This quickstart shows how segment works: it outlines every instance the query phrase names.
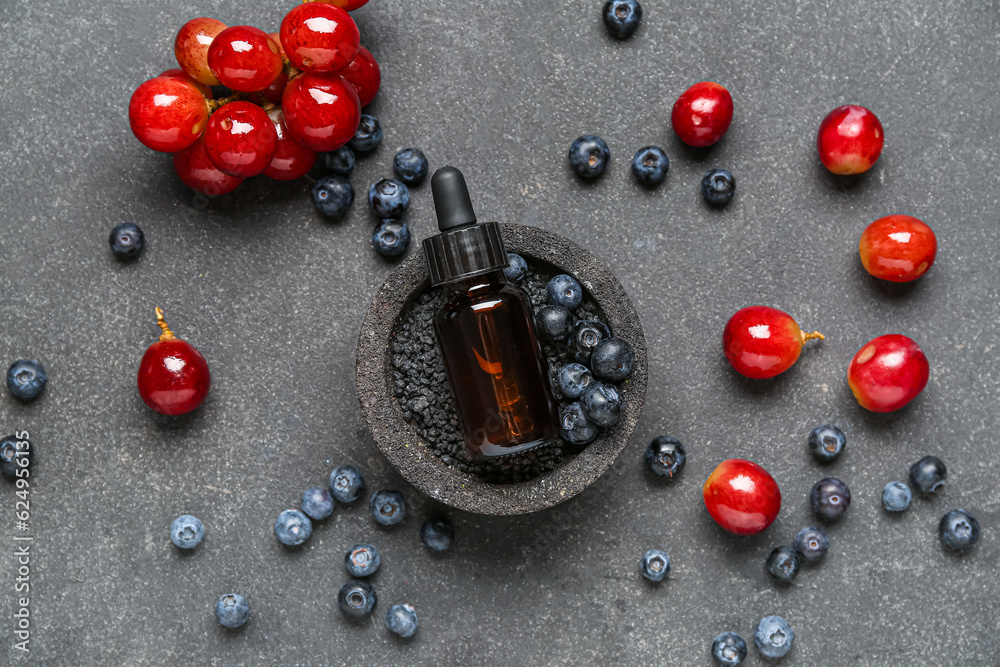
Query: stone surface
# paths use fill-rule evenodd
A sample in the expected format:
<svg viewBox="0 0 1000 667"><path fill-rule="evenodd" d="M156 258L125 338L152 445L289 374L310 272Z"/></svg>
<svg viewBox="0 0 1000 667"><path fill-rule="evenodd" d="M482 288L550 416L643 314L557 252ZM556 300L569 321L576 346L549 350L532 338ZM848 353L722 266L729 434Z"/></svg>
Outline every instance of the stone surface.
<svg viewBox="0 0 1000 667"><path fill-rule="evenodd" d="M630 377L620 385L624 405L619 423L604 431L580 453L563 461L556 469L532 480L509 484L492 484L475 475L444 464L406 421L393 394L389 340L400 313L407 301L427 289L428 273L422 249L415 249L407 260L391 274L376 295L359 334L357 354L357 379L359 400L377 444L388 460L409 482L434 499L463 510L490 515L522 514L550 507L581 492L611 466L624 447L639 418L646 389L647 361L645 338L633 304L616 278L594 255L565 238L540 229L507 223L502 225L505 249L554 265L576 278L597 304L614 334L632 345L637 357Z"/></svg>
<svg viewBox="0 0 1000 667"><path fill-rule="evenodd" d="M481 217L545 228L589 249L616 274L637 307L649 347L649 388L638 428L615 465L585 492L551 510L518 517L488 517L447 510L457 533L451 549L437 556L418 543L419 525L442 506L425 500L383 460L364 424L353 381L357 337L373 295L392 269L369 246L373 219L359 202L342 224L328 224L313 211L307 180L287 185L255 180L217 201L197 199L174 178L169 158L146 150L130 135L125 111L130 92L143 80L173 66L172 39L183 21L202 14L274 30L293 2L4 0L0 5L5 67L0 70L0 203L0 351L5 359L38 358L50 376L45 393L29 406L0 394L1 435L27 429L38 449L31 493L31 654L14 650L14 487L0 479L0 664L28 665L594 664L710 665L711 638L730 628L749 640L760 617L779 613L794 626L797 641L782 665L994 665L1000 651L999 490L994 437L1000 427L1000 275L997 271L1000 92L996 85L1000 29L996 3L912 0L724 3L645 1L643 24L629 42L606 37L598 1L453 3L373 0L356 13L365 43L383 65L384 89L372 107L386 129L382 147L359 163L352 181L361 191L390 172L395 150L418 145L435 168L451 162L465 171ZM729 314L751 302L779 306L828 340L810 345L794 368L771 383L745 382L730 372L718 345ZM212 366L213 386L206 404L190 417L167 421L148 412L134 389L138 360L156 336L153 306L163 306L173 329L199 347ZM398 484L411 502L409 518L392 530L375 528L364 500L340 507L296 553L275 544L273 519L340 462L358 464L373 490ZM929 356L932 377L923 395L899 414L871 415L855 405L844 379L849 359L866 340L889 331L911 334ZM722 534L701 507L701 484L720 459L743 455L766 466L782 486L785 506L770 530L749 540ZM886 287L867 276L856 253L859 234L870 221L893 211L916 215L936 230L941 250L929 274L905 288ZM761 566L767 554L814 521L805 496L814 482L831 474L848 482L855 497L848 515L830 530L830 554L785 591L772 586ZM874 171L855 180L830 177L815 156L815 130L828 110L850 101L876 111L888 138ZM689 84L710 77L730 87L737 111L728 136L708 152L685 150L669 131L669 107ZM360 540L378 545L385 561L376 577L381 609L369 625L347 624L336 607L345 550ZM950 468L947 490L891 518L880 508L880 490L926 453L940 456ZM571 141L585 132L603 135L613 152L609 171L594 184L575 180L565 158ZM687 468L671 486L643 475L642 450L660 433L677 436L688 450ZM984 531L974 552L957 558L940 547L935 531L941 515L957 506L975 513ZM652 142L667 150L672 169L661 187L648 191L635 184L627 164L635 150ZM821 470L810 457L805 440L814 426L830 422L844 429L850 442L841 460ZM110 256L106 234L123 219L142 225L149 245L136 264L119 264ZM701 175L715 165L731 169L741 186L726 210L709 210L697 192ZM236 633L218 628L211 607L227 591L248 596L252 618ZM183 512L203 519L206 539L192 554L179 553L169 542L169 522ZM408 643L396 642L380 623L389 604L415 604L421 627ZM409 217L415 245L434 230L429 187L414 188ZM672 559L671 578L657 587L642 581L638 561L648 548L663 548Z"/></svg>

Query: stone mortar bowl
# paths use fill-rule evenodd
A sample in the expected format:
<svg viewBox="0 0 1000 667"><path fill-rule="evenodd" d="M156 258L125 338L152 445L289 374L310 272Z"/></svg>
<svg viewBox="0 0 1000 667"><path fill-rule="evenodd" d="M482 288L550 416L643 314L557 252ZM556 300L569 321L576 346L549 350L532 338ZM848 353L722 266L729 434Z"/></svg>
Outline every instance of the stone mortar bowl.
<svg viewBox="0 0 1000 667"><path fill-rule="evenodd" d="M429 288L428 273L422 248L418 248L389 275L379 290L365 318L357 344L356 386L364 417L381 452L409 483L431 498L458 509L487 515L515 515L546 509L581 492L612 465L629 440L640 416L647 384L647 351L643 331L633 304L618 280L593 254L565 238L540 229L514 224L501 224L506 249L530 260L543 261L576 278L599 306L614 335L631 343L635 354L634 371L620 387L625 404L618 424L605 430L583 450L554 469L529 480L516 483L491 483L444 463L405 419L392 389L392 358L390 343L397 320L408 302Z"/></svg>

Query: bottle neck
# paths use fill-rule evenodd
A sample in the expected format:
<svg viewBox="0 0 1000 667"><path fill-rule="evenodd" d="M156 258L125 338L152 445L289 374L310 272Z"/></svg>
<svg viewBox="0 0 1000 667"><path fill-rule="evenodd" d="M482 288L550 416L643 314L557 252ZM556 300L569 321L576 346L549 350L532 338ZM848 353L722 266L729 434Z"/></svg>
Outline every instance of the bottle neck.
<svg viewBox="0 0 1000 667"><path fill-rule="evenodd" d="M441 285L448 296L464 296L471 297L477 294L495 291L505 285L507 281L502 268Z"/></svg>

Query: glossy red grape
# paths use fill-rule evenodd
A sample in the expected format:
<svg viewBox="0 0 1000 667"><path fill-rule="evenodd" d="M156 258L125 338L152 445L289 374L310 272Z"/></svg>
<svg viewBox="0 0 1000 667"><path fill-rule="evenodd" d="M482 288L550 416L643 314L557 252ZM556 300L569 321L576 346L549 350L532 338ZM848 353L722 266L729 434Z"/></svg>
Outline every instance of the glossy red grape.
<svg viewBox="0 0 1000 667"><path fill-rule="evenodd" d="M929 226L915 217L899 214L892 214L874 221L862 233L859 244L860 257L866 270L874 277L895 282L910 282L922 276L932 265L936 256L937 244L936 236Z"/></svg>
<svg viewBox="0 0 1000 667"><path fill-rule="evenodd" d="M266 34L278 48L279 55L281 56L283 60L287 60L287 56L281 43L280 32L270 32Z"/></svg>
<svg viewBox="0 0 1000 667"><path fill-rule="evenodd" d="M228 27L216 19L205 17L198 17L190 20L180 29L175 39L174 49L176 58L182 70L198 82L207 85L218 85L221 83L208 66L207 56L209 47L216 36Z"/></svg>
<svg viewBox="0 0 1000 667"><path fill-rule="evenodd" d="M344 9L328 4L308 2L296 6L285 15L280 28L281 41L285 54L294 66L302 70L321 72L333 72L345 67L357 54L360 44L360 34L354 21Z"/></svg>
<svg viewBox="0 0 1000 667"><path fill-rule="evenodd" d="M274 105L280 105L285 88L289 79L286 73L282 71L271 85L261 92L265 100Z"/></svg>
<svg viewBox="0 0 1000 667"><path fill-rule="evenodd" d="M344 68L338 72L343 78L353 85L357 93L362 107L370 103L376 95L379 89L381 80L380 69L376 61L372 55L365 47L361 46L355 58Z"/></svg>
<svg viewBox="0 0 1000 667"><path fill-rule="evenodd" d="M673 107L671 117L672 125L675 132L682 141L690 146L705 147L713 144L720 140L729 128L733 115L733 103L729 91L717 82L705 81L693 85L678 98Z"/></svg>
<svg viewBox="0 0 1000 667"><path fill-rule="evenodd" d="M707 479L703 487L704 503L709 513L719 526L729 532L740 535L753 535L765 530L778 515L781 504L781 495L779 487L771 475L762 467L750 461L739 459L728 459L719 464Z"/></svg>
<svg viewBox="0 0 1000 667"><path fill-rule="evenodd" d="M754 305L739 310L727 322L723 335L723 347L726 358L735 370L746 377L760 379L774 377L791 367L799 357L804 342L814 339L824 339L823 335L817 332L805 333L792 317L780 310L766 306Z"/></svg>
<svg viewBox="0 0 1000 667"><path fill-rule="evenodd" d="M203 132L209 118L209 107L206 99L195 82L176 76L164 76L147 80L134 91L129 104L129 122L134 135L146 146L154 150L164 152L176 152L192 144Z"/></svg>
<svg viewBox="0 0 1000 667"><path fill-rule="evenodd" d="M912 339L900 334L887 334L867 342L854 356L848 368L848 383L860 406L874 412L890 412L902 408L922 392L929 379L929 364L922 350Z"/></svg>
<svg viewBox="0 0 1000 667"><path fill-rule="evenodd" d="M181 415L192 411L202 404L210 389L210 375L207 362L198 350L188 342L177 338L166 325L161 310L156 308L157 323L163 331L159 339L148 347L141 360L137 380L139 394L148 407L159 413L167 415Z"/></svg>
<svg viewBox="0 0 1000 667"><path fill-rule="evenodd" d="M192 78L180 68L172 68L174 69L167 70L160 74L159 77L172 77L189 83L197 88L207 100L213 99L213 95L209 86L197 81Z"/></svg>
<svg viewBox="0 0 1000 667"><path fill-rule="evenodd" d="M283 93L282 104L286 126L294 137L304 146L318 152L335 151L353 137L360 120L360 105L358 96L353 86L337 74L308 72L303 72L290 80Z"/></svg>
<svg viewBox="0 0 1000 667"><path fill-rule="evenodd" d="M186 149L173 154L173 162L176 173L185 184L198 192L210 197L218 196L230 192L242 183L244 179L226 174L218 170L210 160L204 146L203 137L199 137L197 141Z"/></svg>
<svg viewBox="0 0 1000 667"><path fill-rule="evenodd" d="M210 161L223 173L244 178L262 173L270 162L275 152L278 138L272 121L261 107L246 101L234 101L221 106L212 115L205 130L204 145Z"/></svg>
<svg viewBox="0 0 1000 667"><path fill-rule="evenodd" d="M264 175L277 180L293 180L301 177L310 171L317 158L317 152L303 146L289 134L285 125L283 111L279 108L275 108L268 115L273 123L278 137L274 154L270 162L263 172Z"/></svg>
<svg viewBox="0 0 1000 667"><path fill-rule="evenodd" d="M207 61L211 70L221 83L234 91L247 92L256 92L264 90L277 78L283 67L283 63L278 47L263 31L251 26L232 26L219 33L212 42L208 52Z"/></svg>
<svg viewBox="0 0 1000 667"><path fill-rule="evenodd" d="M313 0L319 3L327 4L342 8L347 11L352 11L366 4L369 0Z"/></svg>
<svg viewBox="0 0 1000 667"><path fill-rule="evenodd" d="M817 139L817 148L821 161L831 172L841 175L860 174L870 169L879 158L884 144L884 133L882 125L874 113L864 107L857 105L846 105L834 109L825 117L820 126Z"/></svg>

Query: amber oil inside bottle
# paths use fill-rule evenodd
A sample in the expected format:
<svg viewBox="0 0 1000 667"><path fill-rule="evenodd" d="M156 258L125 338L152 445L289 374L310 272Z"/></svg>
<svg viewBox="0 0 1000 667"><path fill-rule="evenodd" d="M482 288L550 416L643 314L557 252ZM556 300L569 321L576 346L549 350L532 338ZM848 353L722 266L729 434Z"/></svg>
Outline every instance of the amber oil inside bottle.
<svg viewBox="0 0 1000 667"><path fill-rule="evenodd" d="M521 288L507 282L501 270L495 270L444 285L447 300L434 317L434 324L444 359L466 445L473 454L482 457L495 457L529 450L555 440L559 434L559 412L552 388L548 365L535 332L530 300Z"/></svg>

